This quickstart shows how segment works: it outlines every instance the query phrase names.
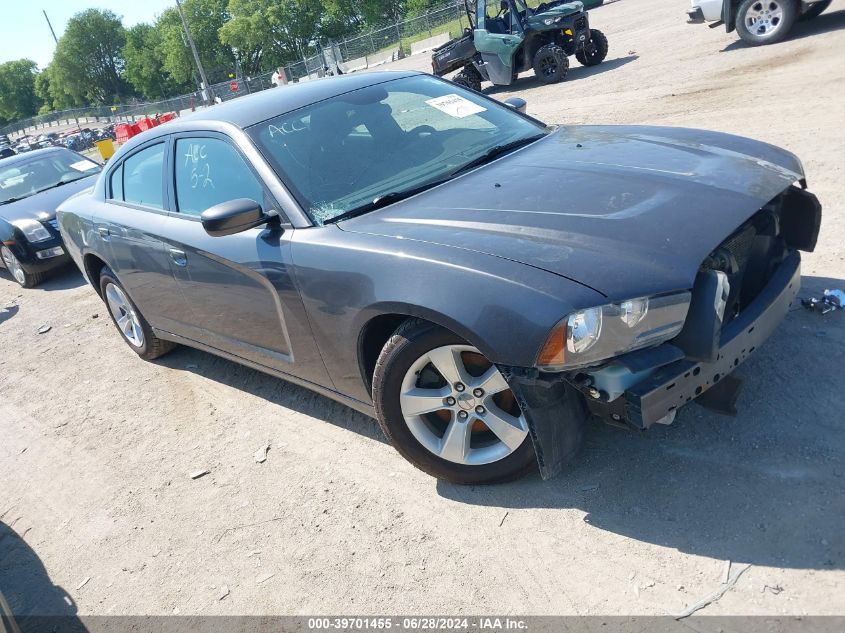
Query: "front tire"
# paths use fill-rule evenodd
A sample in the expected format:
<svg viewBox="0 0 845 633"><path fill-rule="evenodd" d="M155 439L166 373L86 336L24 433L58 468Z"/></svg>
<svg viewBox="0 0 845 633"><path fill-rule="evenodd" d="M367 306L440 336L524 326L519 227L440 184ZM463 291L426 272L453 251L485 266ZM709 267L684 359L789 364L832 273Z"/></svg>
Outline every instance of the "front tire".
<svg viewBox="0 0 845 633"><path fill-rule="evenodd" d="M739 37L748 44L754 46L775 43L785 38L798 16L797 2L793 0L744 0L738 7L735 25Z"/></svg>
<svg viewBox="0 0 845 633"><path fill-rule="evenodd" d="M380 427L398 452L418 468L437 478L460 484L485 484L517 479L535 467L535 456L526 421L509 386L498 369L477 350L452 333L427 322L412 319L401 326L384 347L378 359L373 379L373 398Z"/></svg>
<svg viewBox="0 0 845 633"><path fill-rule="evenodd" d="M592 51L589 52L584 48L579 49L575 54L576 58L582 66L594 66L600 64L607 57L609 45L606 36L600 31L596 29L590 29L590 41L592 45Z"/></svg>
<svg viewBox="0 0 845 633"><path fill-rule="evenodd" d="M564 80L569 68L569 63L568 58L563 48L555 44L549 44L539 48L534 57L533 64L533 69L536 76L540 81L547 84L556 83Z"/></svg>
<svg viewBox="0 0 845 633"><path fill-rule="evenodd" d="M122 338L137 355L146 360L153 360L169 352L176 347L175 343L158 338L153 332L152 328L131 300L123 287L114 274L108 267L104 267L100 276L100 293L106 303L113 322L121 334Z"/></svg>
<svg viewBox="0 0 845 633"><path fill-rule="evenodd" d="M17 283L24 288L33 288L42 282L46 277L46 273L30 273L25 270L20 262L11 250L4 245L0 247L0 256L6 269Z"/></svg>

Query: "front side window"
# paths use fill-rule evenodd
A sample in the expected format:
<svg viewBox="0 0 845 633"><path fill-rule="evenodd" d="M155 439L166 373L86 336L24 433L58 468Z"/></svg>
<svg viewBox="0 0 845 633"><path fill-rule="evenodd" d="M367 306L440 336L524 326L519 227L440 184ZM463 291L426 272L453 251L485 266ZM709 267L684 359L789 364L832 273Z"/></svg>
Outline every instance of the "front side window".
<svg viewBox="0 0 845 633"><path fill-rule="evenodd" d="M191 137L178 139L176 143L175 162L175 182L178 211L183 214L198 215L212 206L238 198L249 198L259 203L263 203L263 188L243 157L229 142L216 138Z"/></svg>
<svg viewBox="0 0 845 633"><path fill-rule="evenodd" d="M163 209L163 163L165 148L164 143L160 143L137 152L124 160L123 167L123 198L125 202L158 209Z"/></svg>
<svg viewBox="0 0 845 633"><path fill-rule="evenodd" d="M545 133L545 128L515 113L507 107L485 99L473 92L434 78L422 75L394 80L353 91L299 109L251 127L247 131L315 223L321 224L364 208L380 197L417 189L441 181L500 146L534 140Z"/></svg>

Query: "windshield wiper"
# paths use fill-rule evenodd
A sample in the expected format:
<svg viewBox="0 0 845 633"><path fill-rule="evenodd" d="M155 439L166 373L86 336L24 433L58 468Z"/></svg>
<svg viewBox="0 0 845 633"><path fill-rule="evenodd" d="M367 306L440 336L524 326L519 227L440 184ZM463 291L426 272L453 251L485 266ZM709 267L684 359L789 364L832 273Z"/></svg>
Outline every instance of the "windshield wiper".
<svg viewBox="0 0 845 633"><path fill-rule="evenodd" d="M405 190L389 192L378 196L371 201L352 209L324 221L324 224L332 223L358 216L410 197L416 194L445 182L451 178L451 174L449 177L430 181L422 185Z"/></svg>
<svg viewBox="0 0 845 633"><path fill-rule="evenodd" d="M508 152L529 144L534 142L546 136L544 133L539 134L519 139L503 144L493 146L483 154L463 165L451 172L450 176L454 176L486 163Z"/></svg>

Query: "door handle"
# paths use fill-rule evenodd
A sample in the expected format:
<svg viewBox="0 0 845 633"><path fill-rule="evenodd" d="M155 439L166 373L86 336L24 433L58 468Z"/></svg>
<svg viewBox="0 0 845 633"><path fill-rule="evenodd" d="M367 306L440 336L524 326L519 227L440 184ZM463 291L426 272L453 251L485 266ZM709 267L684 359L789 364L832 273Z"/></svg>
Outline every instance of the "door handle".
<svg viewBox="0 0 845 633"><path fill-rule="evenodd" d="M177 249L170 249L169 251L172 261L178 266L183 267L187 266L187 258L185 252Z"/></svg>
<svg viewBox="0 0 845 633"><path fill-rule="evenodd" d="M110 237L110 231L108 227L104 226L99 226L97 229L99 234L104 241L109 241Z"/></svg>

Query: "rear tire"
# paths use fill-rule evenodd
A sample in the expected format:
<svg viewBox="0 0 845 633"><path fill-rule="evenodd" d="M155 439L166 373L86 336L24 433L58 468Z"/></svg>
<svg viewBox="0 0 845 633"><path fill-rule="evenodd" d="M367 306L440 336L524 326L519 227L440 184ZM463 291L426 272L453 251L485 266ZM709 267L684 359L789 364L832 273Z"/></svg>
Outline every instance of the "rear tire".
<svg viewBox="0 0 845 633"><path fill-rule="evenodd" d="M754 46L776 43L786 37L798 17L797 0L743 0L737 10L735 25L739 37L748 44Z"/></svg>
<svg viewBox="0 0 845 633"><path fill-rule="evenodd" d="M542 83L550 84L559 82L564 80L569 68L568 58L563 48L555 44L547 44L539 49L534 56L533 65L533 69L536 76Z"/></svg>
<svg viewBox="0 0 845 633"><path fill-rule="evenodd" d="M146 360L153 360L171 351L176 347L175 343L158 338L153 332L152 328L132 301L114 274L108 267L103 267L100 276L100 293L106 303L112 320L124 340L137 355Z"/></svg>
<svg viewBox="0 0 845 633"><path fill-rule="evenodd" d="M479 72L471 65L465 67L452 78L452 82L456 84L467 88L477 92L481 91L482 78Z"/></svg>
<svg viewBox="0 0 845 633"><path fill-rule="evenodd" d="M600 31L596 29L590 29L590 38L593 45L593 52L589 53L583 48L579 49L575 54L576 58L582 66L594 66L600 64L607 57L609 45L606 36Z"/></svg>
<svg viewBox="0 0 845 633"><path fill-rule="evenodd" d="M401 325L384 347L378 359L373 378L373 399L379 424L395 449L416 467L437 478L459 484L485 484L513 480L536 468L534 448L525 421L501 373L473 347L451 332L424 321L410 320ZM438 365L449 368L448 358L455 361L451 368L459 367L467 382L459 387L448 379L449 372L440 372L430 360L430 356L448 360ZM420 400L424 405L417 414L414 408ZM470 376L466 370L472 366L474 373ZM458 445L449 442L457 438Z"/></svg>
<svg viewBox="0 0 845 633"><path fill-rule="evenodd" d="M807 21L819 16L823 12L830 6L832 0L824 0L812 4L808 6L807 10L802 13L798 19L800 21Z"/></svg>

